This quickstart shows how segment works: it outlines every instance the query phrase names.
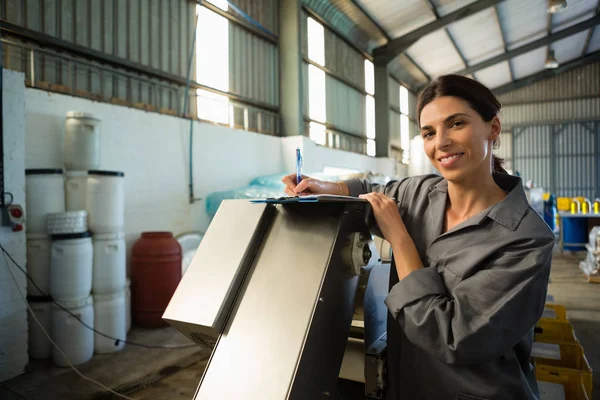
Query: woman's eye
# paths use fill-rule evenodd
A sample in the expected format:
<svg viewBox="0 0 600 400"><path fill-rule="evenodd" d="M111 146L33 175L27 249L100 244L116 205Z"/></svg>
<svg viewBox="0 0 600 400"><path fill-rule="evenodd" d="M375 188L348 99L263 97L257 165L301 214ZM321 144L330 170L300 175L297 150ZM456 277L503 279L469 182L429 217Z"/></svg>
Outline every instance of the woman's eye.
<svg viewBox="0 0 600 400"><path fill-rule="evenodd" d="M423 138L428 138L433 136L434 134L434 132L432 131L426 131L428 132L424 132L422 135Z"/></svg>
<svg viewBox="0 0 600 400"><path fill-rule="evenodd" d="M459 127L465 124L461 121L454 121L451 126L454 127Z"/></svg>

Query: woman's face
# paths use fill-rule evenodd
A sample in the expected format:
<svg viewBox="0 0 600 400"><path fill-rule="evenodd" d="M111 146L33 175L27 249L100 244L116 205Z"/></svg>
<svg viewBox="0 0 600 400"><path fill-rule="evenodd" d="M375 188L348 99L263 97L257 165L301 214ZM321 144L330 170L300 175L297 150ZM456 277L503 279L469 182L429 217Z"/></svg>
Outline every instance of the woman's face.
<svg viewBox="0 0 600 400"><path fill-rule="evenodd" d="M476 173L481 173L483 168L489 174L491 166L492 143L499 137L501 129L500 121L496 116L489 122L485 122L479 114L469 106L467 102L457 97L443 96L435 99L424 107L420 115L421 131L425 152L435 168L449 181L460 181Z"/></svg>

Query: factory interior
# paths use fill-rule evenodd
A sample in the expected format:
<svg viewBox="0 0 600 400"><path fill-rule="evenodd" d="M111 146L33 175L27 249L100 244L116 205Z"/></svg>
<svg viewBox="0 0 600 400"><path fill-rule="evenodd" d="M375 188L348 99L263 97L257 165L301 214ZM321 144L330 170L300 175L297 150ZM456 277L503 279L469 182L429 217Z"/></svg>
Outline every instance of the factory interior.
<svg viewBox="0 0 600 400"><path fill-rule="evenodd" d="M0 252L0 398L4 400L104 399L169 400L494 400L600 400L600 0L0 0Z"/></svg>

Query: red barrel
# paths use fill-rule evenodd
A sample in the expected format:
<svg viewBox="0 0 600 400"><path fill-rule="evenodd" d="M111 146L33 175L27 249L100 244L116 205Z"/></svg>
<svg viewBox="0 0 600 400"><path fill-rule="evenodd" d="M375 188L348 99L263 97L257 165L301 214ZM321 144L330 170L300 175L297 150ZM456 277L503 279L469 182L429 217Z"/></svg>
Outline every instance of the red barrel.
<svg viewBox="0 0 600 400"><path fill-rule="evenodd" d="M182 248L171 232L143 232L140 239L135 242L132 248L131 265L132 316L135 324L142 327L152 328L166 326L166 322L162 320L162 316L182 277Z"/></svg>

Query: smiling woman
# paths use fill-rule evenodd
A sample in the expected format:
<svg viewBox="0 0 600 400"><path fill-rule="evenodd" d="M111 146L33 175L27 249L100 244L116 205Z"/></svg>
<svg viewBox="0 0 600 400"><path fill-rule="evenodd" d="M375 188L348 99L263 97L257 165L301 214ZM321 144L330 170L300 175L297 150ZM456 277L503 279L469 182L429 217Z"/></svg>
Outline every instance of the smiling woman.
<svg viewBox="0 0 600 400"><path fill-rule="evenodd" d="M323 194L339 194L364 197L371 204L372 212L367 218L374 233L390 241L393 253L389 293L386 302L389 311L387 329L387 400L412 399L539 399L538 389L530 359L534 326L543 312L555 236L536 212L529 207L520 178L506 174L492 153L501 131L500 104L488 88L473 80L458 75L447 75L434 80L421 94L418 105L418 115L425 152L442 176L434 175L415 176L381 185L362 180L339 182L325 182L306 177L296 186L293 173L283 179L288 195Z"/></svg>
<svg viewBox="0 0 600 400"><path fill-rule="evenodd" d="M487 140L492 143L492 148L497 148L499 144L499 137L501 126L498 116L501 106L499 102L488 88L473 80L459 75L447 75L439 78L431 84L422 92L417 107L422 136L425 143L425 151L436 167L448 168L454 164L464 153L444 154L442 150L438 157L439 165L435 161L434 143L432 140L436 133L436 129L430 124L431 118L436 116L445 115L439 136L443 136L441 139L449 143L446 129L452 129L463 132L463 137L470 137L470 132L464 131L474 129L478 132L483 132L481 124L486 124L491 128ZM503 160L496 156L492 155L491 159L493 171L507 173L502 166ZM442 162L441 158L457 156ZM484 155L492 152L491 147Z"/></svg>

